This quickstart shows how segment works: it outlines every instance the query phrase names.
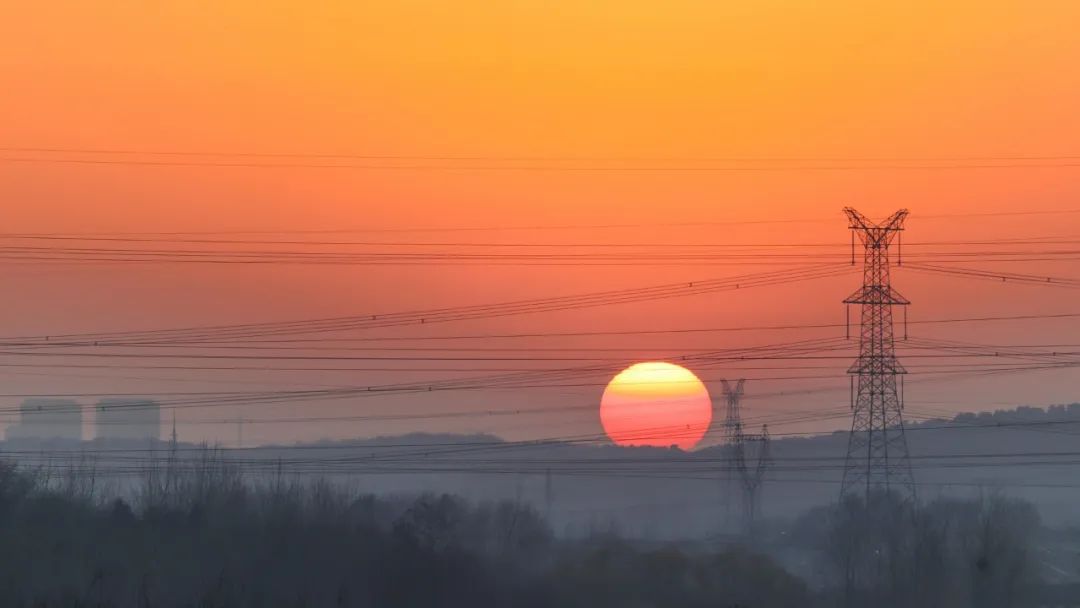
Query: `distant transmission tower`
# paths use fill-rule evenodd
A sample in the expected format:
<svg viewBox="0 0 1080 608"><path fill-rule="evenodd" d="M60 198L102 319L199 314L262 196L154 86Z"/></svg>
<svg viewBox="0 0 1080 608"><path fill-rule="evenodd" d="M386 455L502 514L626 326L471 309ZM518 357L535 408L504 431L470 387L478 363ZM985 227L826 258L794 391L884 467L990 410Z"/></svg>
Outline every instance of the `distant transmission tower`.
<svg viewBox="0 0 1080 608"><path fill-rule="evenodd" d="M744 432L742 423L740 401L744 391L745 379L739 379L733 387L727 380L722 380L723 391L727 404L724 428L725 441L727 446L726 461L726 479L729 487L737 490L741 496L743 525L749 532L760 513L760 493L766 471L770 464L768 425L763 425L761 434L749 434ZM755 445L757 450L747 449Z"/></svg>
<svg viewBox="0 0 1080 608"><path fill-rule="evenodd" d="M848 371L851 379L851 403L853 418L840 496L864 493L867 502L874 492L896 492L906 499L915 501L915 490L902 418L902 390L898 392L898 378L907 372L897 360L895 353L892 306L910 304L890 285L889 246L899 235L909 211L901 209L879 224L875 224L854 209L845 208L852 232L852 263L855 263L854 239L856 234L864 248L864 275L862 287L843 302L861 305L860 353Z"/></svg>
<svg viewBox="0 0 1080 608"><path fill-rule="evenodd" d="M550 526L554 527L552 521L552 515L554 503L554 492L552 475L550 467L545 470L544 497L544 516Z"/></svg>

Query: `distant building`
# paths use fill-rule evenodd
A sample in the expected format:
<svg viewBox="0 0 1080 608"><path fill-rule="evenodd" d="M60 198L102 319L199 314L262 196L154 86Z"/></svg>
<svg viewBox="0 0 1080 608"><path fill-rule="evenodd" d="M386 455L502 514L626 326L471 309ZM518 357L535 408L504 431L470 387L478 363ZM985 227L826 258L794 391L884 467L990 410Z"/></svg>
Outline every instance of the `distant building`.
<svg viewBox="0 0 1080 608"><path fill-rule="evenodd" d="M34 439L50 439L81 440L83 419L81 405L74 400L45 398L33 398L24 400L19 409L19 421L6 428L6 440Z"/></svg>
<svg viewBox="0 0 1080 608"><path fill-rule="evenodd" d="M160 405L154 401L147 399L114 399L100 400L96 407L96 435L97 439L116 440L140 440L160 438Z"/></svg>

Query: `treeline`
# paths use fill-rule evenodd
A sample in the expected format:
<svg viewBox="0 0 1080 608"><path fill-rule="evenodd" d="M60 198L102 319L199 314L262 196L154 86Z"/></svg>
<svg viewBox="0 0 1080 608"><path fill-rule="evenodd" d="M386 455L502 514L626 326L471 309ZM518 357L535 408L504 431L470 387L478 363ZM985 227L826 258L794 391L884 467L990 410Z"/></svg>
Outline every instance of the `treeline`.
<svg viewBox="0 0 1080 608"><path fill-rule="evenodd" d="M955 415L951 422L963 424L1004 424L1020 422L1067 421L1075 420L1080 422L1080 403L1051 405L1046 408L1027 406L1021 406L1011 409L996 410L992 412L962 413Z"/></svg>
<svg viewBox="0 0 1080 608"><path fill-rule="evenodd" d="M970 500L940 499L915 507L891 494L877 494L866 501L853 497L836 506L812 510L795 522L799 542L819 549L823 558L819 564L833 605L860 608L870 606L897 608L1008 608L1043 605L1040 600L1054 591L1040 584L1035 544L1041 531L1039 515L1031 504L990 491Z"/></svg>
<svg viewBox="0 0 1080 608"><path fill-rule="evenodd" d="M247 481L234 466L207 450L202 461L181 466L163 462L139 465L140 483L124 497L111 496L87 469L22 471L9 464L0 467L0 604L6 607L337 607L490 607L807 606L812 601L805 585L765 558L739 549L719 553L683 551L669 547L645 548L607 534L584 541L558 541L533 507L513 502L470 503L447 494L388 499L350 491L324 481L304 482L279 475Z"/></svg>
<svg viewBox="0 0 1080 608"><path fill-rule="evenodd" d="M470 502L451 495L377 496L328 482L271 473L258 478L245 477L240 466L211 449L179 460L174 454L128 465L139 482L111 487L93 465L28 470L0 462L0 607L380 607L406 608L565 607L571 608L750 607L1008 608L1038 605L1048 589L1039 583L1035 543L1042 526L1032 505L991 492L973 500L937 499L917 508L888 494L812 510L790 524L774 524L756 532L755 550L735 547L716 552L706 543L649 545L621 537L604 527L584 539L558 539L532 505L516 501ZM810 554L817 569L804 583L764 554L782 557L791 548Z"/></svg>

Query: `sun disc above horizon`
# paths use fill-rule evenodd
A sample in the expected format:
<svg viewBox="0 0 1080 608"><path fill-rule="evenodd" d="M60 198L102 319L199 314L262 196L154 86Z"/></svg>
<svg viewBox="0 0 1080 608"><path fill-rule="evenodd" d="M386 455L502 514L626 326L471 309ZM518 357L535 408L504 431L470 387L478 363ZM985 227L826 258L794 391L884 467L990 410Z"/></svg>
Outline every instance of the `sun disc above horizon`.
<svg viewBox="0 0 1080 608"><path fill-rule="evenodd" d="M712 418L712 404L707 388L693 372L681 366L666 362L642 362L630 366L614 377L606 387L601 399L600 412L601 423L608 437L616 444L626 446L678 447L687 451L699 443L709 428Z"/></svg>

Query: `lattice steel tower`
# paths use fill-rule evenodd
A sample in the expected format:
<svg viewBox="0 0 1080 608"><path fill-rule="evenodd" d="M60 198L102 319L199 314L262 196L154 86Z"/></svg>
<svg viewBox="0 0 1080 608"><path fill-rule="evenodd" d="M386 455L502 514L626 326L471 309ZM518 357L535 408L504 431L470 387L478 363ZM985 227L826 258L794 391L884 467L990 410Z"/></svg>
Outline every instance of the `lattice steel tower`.
<svg viewBox="0 0 1080 608"><path fill-rule="evenodd" d="M890 285L889 245L898 238L908 211L901 209L879 224L875 224L854 209L844 208L852 232L852 262L855 263L854 239L856 234L864 249L864 275L862 287L843 302L848 305L855 304L861 305L860 351L857 359L850 367L853 418L840 496L864 493L867 502L876 491L894 492L911 501L915 500L915 490L902 418L902 390L898 391L898 378L907 372L898 361L895 354L892 307L910 303Z"/></svg>
<svg viewBox="0 0 1080 608"><path fill-rule="evenodd" d="M737 447L739 437L742 435L742 426L740 400L744 390L745 380L740 378L733 387L727 379L721 380L726 406L724 425L724 439L729 448ZM728 464L734 466L735 459L730 459Z"/></svg>
<svg viewBox="0 0 1080 608"><path fill-rule="evenodd" d="M744 432L741 417L740 401L744 391L745 379L739 379L733 387L727 380L721 380L727 406L724 424L724 431L726 446L726 479L729 489L736 489L741 496L743 524L747 531L751 531L760 511L760 495L766 471L771 463L769 449L769 438L767 426L763 425L761 434L749 434ZM754 445L758 448L755 455L748 447Z"/></svg>

